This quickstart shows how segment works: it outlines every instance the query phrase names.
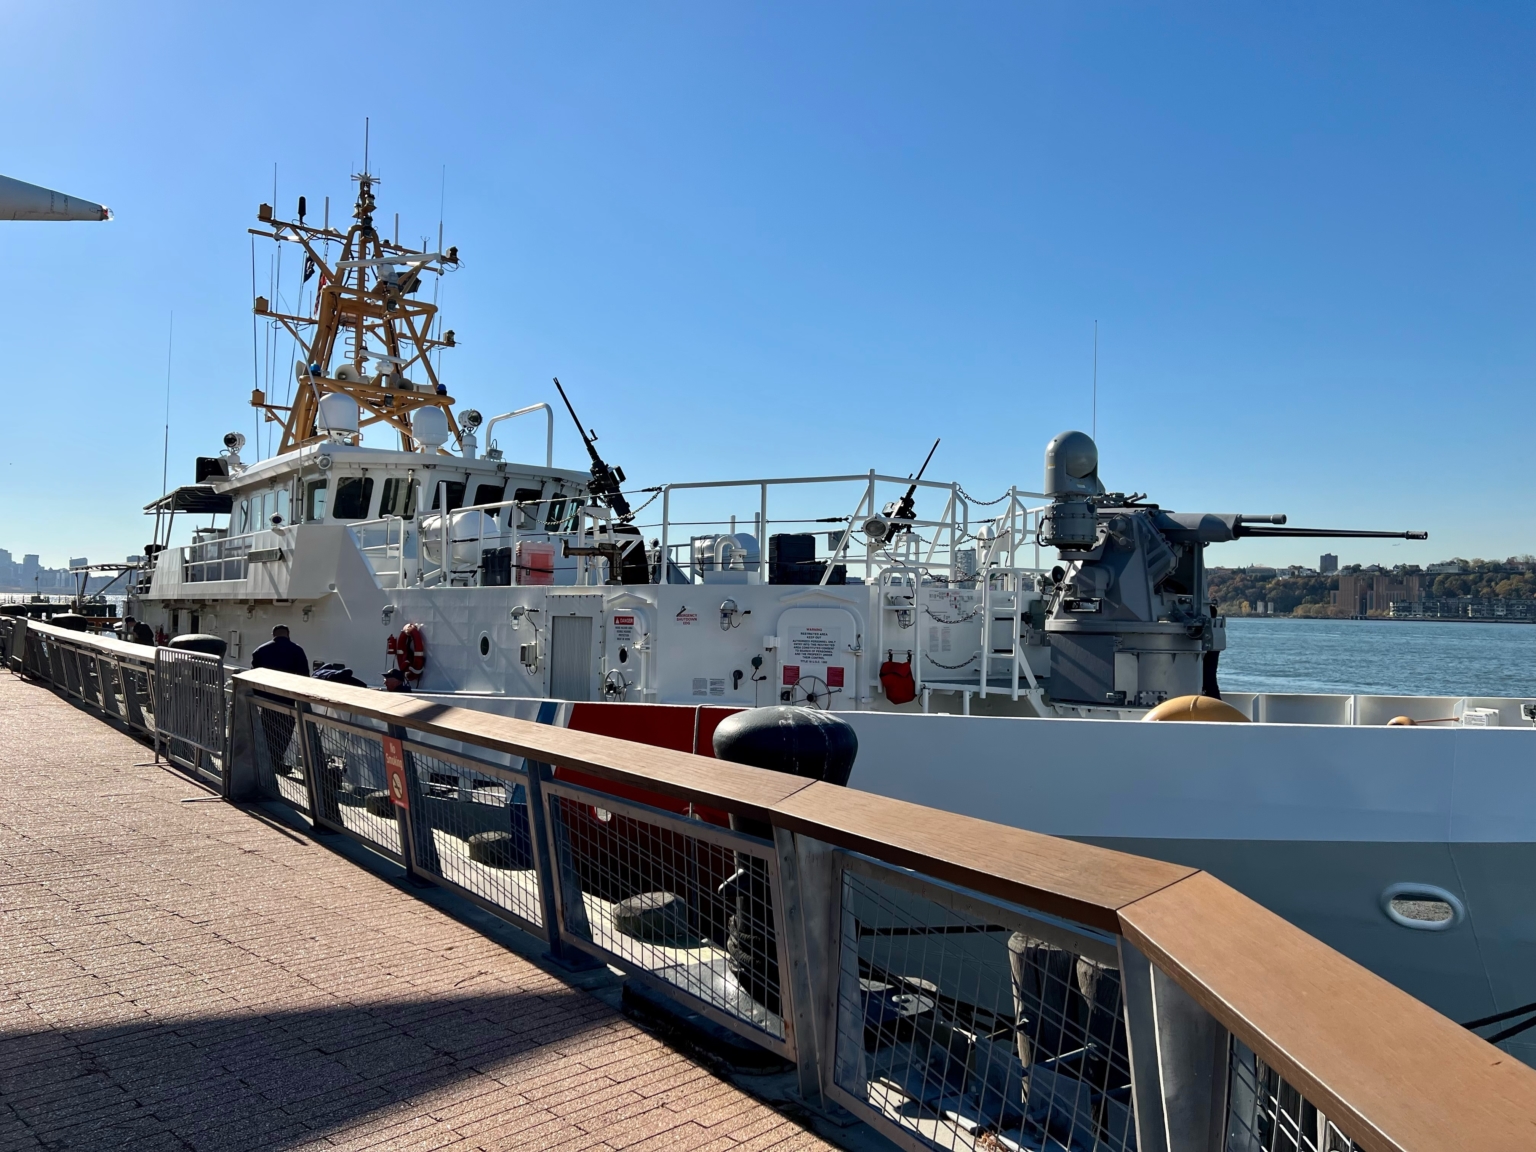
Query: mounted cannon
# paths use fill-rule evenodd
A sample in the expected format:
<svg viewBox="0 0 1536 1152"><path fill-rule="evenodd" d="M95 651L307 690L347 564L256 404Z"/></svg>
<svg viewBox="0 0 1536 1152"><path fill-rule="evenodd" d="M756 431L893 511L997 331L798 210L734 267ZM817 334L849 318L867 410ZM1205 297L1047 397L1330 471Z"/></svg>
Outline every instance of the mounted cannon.
<svg viewBox="0 0 1536 1152"><path fill-rule="evenodd" d="M1285 528L1286 516L1171 512L1138 496L1107 492L1098 476L1098 450L1091 437L1073 430L1054 437L1045 451L1045 494L1053 499L1041 522L1040 544L1057 548L1062 564L1051 573L1045 631L1051 650L1050 696L1058 702L1103 707L1151 707L1168 698L1196 694L1219 697L1216 674L1219 652L1226 647L1225 625L1210 599L1203 556L1205 545L1252 537L1428 539L1425 532Z"/></svg>

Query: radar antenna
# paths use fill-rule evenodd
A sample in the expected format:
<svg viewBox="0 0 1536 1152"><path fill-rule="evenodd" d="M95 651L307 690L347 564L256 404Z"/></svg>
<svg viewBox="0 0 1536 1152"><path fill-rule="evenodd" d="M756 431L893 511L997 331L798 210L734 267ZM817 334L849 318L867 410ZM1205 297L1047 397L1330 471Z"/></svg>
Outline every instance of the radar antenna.
<svg viewBox="0 0 1536 1152"><path fill-rule="evenodd" d="M269 204L261 204L257 216L263 227L250 229L251 235L299 245L306 253L306 266L320 273L312 316L283 312L279 302L256 296L252 305L256 315L287 330L303 351L295 369L298 387L292 406L273 404L259 387L252 390L252 405L283 426L279 455L325 439L318 416L321 397L342 392L360 405L359 430L379 423L396 429L403 449L415 449L411 415L424 407L442 408L451 436L458 442L462 435L452 413L453 402L428 354L456 344L453 330L432 336L438 308L415 297L425 275L442 275L460 264L456 247L436 252L409 248L381 237L374 225L376 177L368 169L368 129L365 121L365 165L353 178L358 185L352 223L344 232L330 226L328 216L320 228L304 222L306 206L302 197L296 221L281 220ZM330 242L342 244L334 262L329 256Z"/></svg>

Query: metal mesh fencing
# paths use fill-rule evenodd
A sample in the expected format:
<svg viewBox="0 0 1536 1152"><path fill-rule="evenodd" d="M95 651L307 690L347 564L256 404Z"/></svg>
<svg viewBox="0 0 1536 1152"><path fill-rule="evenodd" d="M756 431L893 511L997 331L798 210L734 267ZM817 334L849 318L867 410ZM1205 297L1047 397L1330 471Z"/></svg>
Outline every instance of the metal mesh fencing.
<svg viewBox="0 0 1536 1152"><path fill-rule="evenodd" d="M81 697L80 684L80 675L78 661L78 654L72 646L64 643L57 643L57 647L60 665L63 672L61 679L61 684L69 694L77 697Z"/></svg>
<svg viewBox="0 0 1536 1152"><path fill-rule="evenodd" d="M846 857L841 880L841 923L832 1083L839 1101L907 1147L1002 1150L1070 1149L1074 1152L1127 1152L1135 1147L1135 1127L1120 981L1114 945L1088 929L1019 915L1017 911L852 857Z"/></svg>
<svg viewBox="0 0 1536 1152"><path fill-rule="evenodd" d="M411 813L412 848L417 869L537 928L543 923L534 838L524 773L474 762L467 757L412 741L402 742L407 772L414 774L416 785L411 803L420 809Z"/></svg>
<svg viewBox="0 0 1536 1152"><path fill-rule="evenodd" d="M123 663L120 667L123 683L125 713L131 725L145 732L153 732L156 720L154 701L154 673L151 668Z"/></svg>
<svg viewBox="0 0 1536 1152"><path fill-rule="evenodd" d="M63 637L46 633L36 626L22 627L22 621L0 617L10 625L13 654L21 671L146 734L155 735L153 649L145 649L144 663L105 647L86 635Z"/></svg>
<svg viewBox="0 0 1536 1152"><path fill-rule="evenodd" d="M309 795L301 738L297 731L297 714L290 708L256 699L252 706L252 736L258 771L262 780L272 780L279 798L307 814L310 810Z"/></svg>
<svg viewBox="0 0 1536 1152"><path fill-rule="evenodd" d="M125 719L121 697L121 680L115 661L106 655L97 658L96 663L99 694L99 704L103 711L118 719Z"/></svg>
<svg viewBox="0 0 1536 1152"><path fill-rule="evenodd" d="M328 718L308 716L304 727L311 733L311 761L315 773L313 785L318 818L362 840L398 860L403 861L400 826L396 808L389 795L381 741L385 733Z"/></svg>
<svg viewBox="0 0 1536 1152"><path fill-rule="evenodd" d="M89 651L79 651L77 655L77 665L80 683L81 696L84 701L99 709L102 707L97 659L94 653Z"/></svg>
<svg viewBox="0 0 1536 1152"><path fill-rule="evenodd" d="M1236 1037L1230 1039L1226 1152L1361 1152L1360 1147L1340 1131L1329 1119Z"/></svg>
<svg viewBox="0 0 1536 1152"><path fill-rule="evenodd" d="M779 886L778 861L773 845L754 837L570 785L545 782L562 939L682 996L703 1014L792 1059L793 1039L786 1027L787 995L780 980L783 932L774 895Z"/></svg>
<svg viewBox="0 0 1536 1152"><path fill-rule="evenodd" d="M220 657L192 651L158 648L155 652L155 677L157 750L162 751L172 763L201 775L216 778L221 776L226 732L226 704L223 663Z"/></svg>

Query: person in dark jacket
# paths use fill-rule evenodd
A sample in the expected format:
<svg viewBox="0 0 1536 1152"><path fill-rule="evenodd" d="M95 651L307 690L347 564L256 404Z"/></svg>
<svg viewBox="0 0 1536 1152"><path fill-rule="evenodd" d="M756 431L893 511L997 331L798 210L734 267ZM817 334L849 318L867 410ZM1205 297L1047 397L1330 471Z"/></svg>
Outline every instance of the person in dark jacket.
<svg viewBox="0 0 1536 1152"><path fill-rule="evenodd" d="M153 631L147 624L130 615L124 618L122 628L122 640L129 642L152 646L156 643Z"/></svg>
<svg viewBox="0 0 1536 1152"><path fill-rule="evenodd" d="M277 625L272 628L272 639L256 648L252 655L252 667L274 670L306 677L310 675L309 661L304 650L289 638L289 629L283 625Z"/></svg>
<svg viewBox="0 0 1536 1152"><path fill-rule="evenodd" d="M281 624L272 628L272 639L256 648L252 654L252 668L264 668L306 677L310 675L309 662L304 650L289 638L289 629ZM289 753L295 728L295 719L285 713L260 709L261 724L273 770L279 775L292 776L297 765L289 760Z"/></svg>

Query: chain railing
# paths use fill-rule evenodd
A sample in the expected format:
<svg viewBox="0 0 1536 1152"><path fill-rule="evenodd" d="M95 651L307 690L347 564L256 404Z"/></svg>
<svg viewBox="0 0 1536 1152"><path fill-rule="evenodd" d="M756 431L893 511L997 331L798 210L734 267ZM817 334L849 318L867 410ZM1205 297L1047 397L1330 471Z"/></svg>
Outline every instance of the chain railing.
<svg viewBox="0 0 1536 1152"><path fill-rule="evenodd" d="M801 1098L814 1109L848 1112L905 1149L1107 1152L1389 1152L1449 1147L1528 1148L1536 1116L1536 1073L1202 872L793 777L561 728L554 703L541 705L542 724L264 671L235 676L225 796L237 802L280 800L309 816L317 830L345 835L545 939L557 959L605 963L795 1064ZM64 669L52 682L85 699L90 673L78 670L81 646L48 630L25 648L33 665Z"/></svg>

